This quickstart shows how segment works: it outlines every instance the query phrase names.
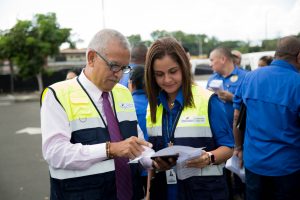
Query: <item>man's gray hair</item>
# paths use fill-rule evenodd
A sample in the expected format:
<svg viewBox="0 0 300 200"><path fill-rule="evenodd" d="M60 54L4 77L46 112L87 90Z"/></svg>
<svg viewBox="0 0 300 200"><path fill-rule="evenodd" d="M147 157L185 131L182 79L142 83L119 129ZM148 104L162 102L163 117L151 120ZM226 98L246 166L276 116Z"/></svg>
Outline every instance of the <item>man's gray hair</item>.
<svg viewBox="0 0 300 200"><path fill-rule="evenodd" d="M90 50L94 50L98 52L103 55L106 55L106 49L109 42L109 41L114 40L118 40L123 48L126 49L130 50L130 45L127 39L124 35L117 31L112 29L102 29L94 35L87 48L86 55Z"/></svg>

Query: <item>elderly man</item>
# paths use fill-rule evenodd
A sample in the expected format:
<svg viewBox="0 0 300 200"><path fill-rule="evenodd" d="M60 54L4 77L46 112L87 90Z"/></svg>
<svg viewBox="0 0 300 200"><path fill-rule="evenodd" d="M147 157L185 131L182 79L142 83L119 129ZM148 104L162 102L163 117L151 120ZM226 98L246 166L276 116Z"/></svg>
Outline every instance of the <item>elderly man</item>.
<svg viewBox="0 0 300 200"><path fill-rule="evenodd" d="M80 77L54 84L47 88L42 94L41 119L43 156L49 164L51 188L51 199L112 199L127 200L143 198L142 188L138 181L140 172L136 165L129 165L128 161L140 155L144 149L141 145L150 146L152 145L137 136L144 137L137 125L137 120L132 96L127 88L117 84L123 73L130 72L129 62L130 54L128 41L122 34L114 30L105 29L98 32L89 43L86 54L87 64L79 76Z"/></svg>
<svg viewBox="0 0 300 200"><path fill-rule="evenodd" d="M289 36L279 39L275 55L275 59L268 68L260 68L247 74L241 86L234 97L235 119L238 119L240 105L243 102L247 108L246 127L244 138L244 143L241 136L237 130L234 131L236 144L235 153L243 160L246 171L246 195L248 200L271 199L299 199L300 193L300 110L300 39L294 36Z"/></svg>

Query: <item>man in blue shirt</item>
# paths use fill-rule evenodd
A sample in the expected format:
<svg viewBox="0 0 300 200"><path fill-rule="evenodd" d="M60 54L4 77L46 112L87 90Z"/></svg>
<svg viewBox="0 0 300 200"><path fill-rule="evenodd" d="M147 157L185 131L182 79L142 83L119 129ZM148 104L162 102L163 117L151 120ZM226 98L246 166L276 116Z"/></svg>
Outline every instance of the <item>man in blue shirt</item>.
<svg viewBox="0 0 300 200"><path fill-rule="evenodd" d="M233 96L244 77L247 72L239 67L234 65L233 61L233 57L230 50L224 47L216 47L210 54L211 66L214 72L214 73L209 79L207 83L207 88L210 89L210 85L211 81L215 80L219 80L223 81L223 89L216 91L219 97L223 101L225 108L226 112L228 121L231 126L233 123L233 115L234 111L232 102Z"/></svg>
<svg viewBox="0 0 300 200"><path fill-rule="evenodd" d="M129 90L131 91L135 105L138 121L139 125L142 130L144 134L145 140L148 140L148 138L146 126L146 113L147 109L148 101L144 88L144 66L138 65L140 66L137 66L130 72L129 77L129 82L128 87L129 85Z"/></svg>
<svg viewBox="0 0 300 200"><path fill-rule="evenodd" d="M142 43L138 43L132 47L131 52L130 64L129 64L133 70L136 66L141 65L145 65L145 62L147 51L148 50L146 45ZM128 87L129 74L123 74L122 78L120 79L119 83L127 87Z"/></svg>
<svg viewBox="0 0 300 200"><path fill-rule="evenodd" d="M238 90L234 98L235 116L235 122L239 114L239 109L242 102L246 105L247 111L245 136L243 145L241 136L236 130L234 131L236 144L235 153L243 160L246 171L246 191L247 199L251 200L266 199L299 199L300 193L300 90L300 41L297 37L291 36L287 36L278 41L275 59L269 67L261 68L247 74L241 86Z"/></svg>
<svg viewBox="0 0 300 200"><path fill-rule="evenodd" d="M137 66L130 72L129 77L128 87L132 94L135 106L138 122L138 123L140 127L143 132L145 140L148 141L148 136L146 126L146 116L148 101L144 88L144 66L140 65L138 66ZM142 183L144 191L144 195L146 195L147 185L147 174L146 170L144 170L141 175Z"/></svg>
<svg viewBox="0 0 300 200"><path fill-rule="evenodd" d="M233 118L234 110L232 100L234 94L244 78L247 72L234 63L234 56L230 50L224 47L216 47L210 54L211 67L215 73L210 77L207 84L207 88L210 89L210 85L213 80L219 80L223 82L222 88L216 92L223 103L225 108L228 121L231 127L233 123ZM243 196L245 186L243 184L238 176L234 174L232 179L232 172L226 169L224 169L226 176L227 182L229 189L229 199L233 199L233 196Z"/></svg>

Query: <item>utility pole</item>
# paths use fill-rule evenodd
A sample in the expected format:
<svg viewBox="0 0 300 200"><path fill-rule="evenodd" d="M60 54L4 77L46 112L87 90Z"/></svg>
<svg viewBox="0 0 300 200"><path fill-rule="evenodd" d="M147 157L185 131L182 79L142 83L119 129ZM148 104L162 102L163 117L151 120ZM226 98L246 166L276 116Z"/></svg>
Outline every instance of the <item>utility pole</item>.
<svg viewBox="0 0 300 200"><path fill-rule="evenodd" d="M199 58L201 58L202 52L203 51L202 48L202 43L201 36L199 36L199 47L198 45L199 49Z"/></svg>

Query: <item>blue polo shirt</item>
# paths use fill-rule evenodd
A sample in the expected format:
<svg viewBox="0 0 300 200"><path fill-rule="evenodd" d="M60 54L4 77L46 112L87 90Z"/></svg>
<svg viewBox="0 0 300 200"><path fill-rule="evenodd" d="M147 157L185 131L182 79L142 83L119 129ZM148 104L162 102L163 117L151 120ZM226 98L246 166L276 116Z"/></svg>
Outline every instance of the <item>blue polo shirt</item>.
<svg viewBox="0 0 300 200"><path fill-rule="evenodd" d="M227 146L232 148L234 146L234 142L231 125L230 126L227 120L226 115L223 104L216 95L212 95L209 101L208 116L209 116L211 128L216 146ZM173 109L170 110L168 106L166 93L163 91L159 93L158 100L158 105L162 104L165 110L162 121L162 132L164 137L165 143L165 147L167 147L170 140L170 132L171 132L177 117L178 113L183 106L183 97L182 88L180 88L175 99ZM168 200L177 199L177 184L172 184L168 186Z"/></svg>
<svg viewBox="0 0 300 200"><path fill-rule="evenodd" d="M222 80L223 82L223 86L225 91L229 91L230 93L234 94L244 78L247 72L247 71L244 70L236 66L235 66L233 71L226 77L224 77L221 75L217 73L214 73L209 79L207 83L207 88L212 80ZM227 115L228 122L232 125L233 123L233 117L234 111L232 102L223 102L224 104Z"/></svg>
<svg viewBox="0 0 300 200"><path fill-rule="evenodd" d="M139 90L135 90L132 94L133 99L135 106L137 116L138 120L138 123L140 127L143 132L145 140L148 140L148 137L146 125L146 115L148 103L148 100L144 90L140 89Z"/></svg>
<svg viewBox="0 0 300 200"><path fill-rule="evenodd" d="M132 94L133 99L135 106L138 122L139 125L144 135L145 140L148 141L148 137L146 125L146 116L148 101L147 97L144 90L140 89L139 90L135 90ZM141 175L143 176L147 176L147 171L145 170L143 170Z"/></svg>
<svg viewBox="0 0 300 200"><path fill-rule="evenodd" d="M283 60L274 60L269 67L260 68L248 73L240 87L236 93L234 99L234 107L238 109L242 100L247 108L246 127L244 145L244 164L247 169L257 174L267 176L284 176L300 170L300 75L294 66Z"/></svg>

